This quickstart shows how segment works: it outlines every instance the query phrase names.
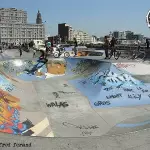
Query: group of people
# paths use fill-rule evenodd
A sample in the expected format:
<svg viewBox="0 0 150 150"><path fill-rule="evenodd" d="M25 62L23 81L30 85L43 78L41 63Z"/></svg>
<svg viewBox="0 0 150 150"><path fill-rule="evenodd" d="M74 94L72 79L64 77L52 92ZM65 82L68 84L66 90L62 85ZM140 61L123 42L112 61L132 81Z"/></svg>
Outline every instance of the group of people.
<svg viewBox="0 0 150 150"><path fill-rule="evenodd" d="M44 59L46 59L48 55L49 50L50 51L52 51L52 46L51 42L47 42L45 45L46 49L46 51L40 50L41 54L39 58L42 59L46 58ZM22 47L23 47L20 43L19 48L20 58L22 55ZM36 50L34 48L33 50L33 58L34 58L36 54ZM32 47L33 49L33 44ZM29 47L30 47L30 46L29 45Z"/></svg>
<svg viewBox="0 0 150 150"><path fill-rule="evenodd" d="M110 42L109 41L107 36L105 36L104 39L104 45L105 55L105 59L108 59L109 58L109 54L108 53L110 47L111 49L111 53L112 55L115 50L115 46L117 43L117 39L116 41L115 37L112 37L112 38Z"/></svg>
<svg viewBox="0 0 150 150"><path fill-rule="evenodd" d="M117 43L117 39L116 41L115 37L111 37L113 38L109 41L107 36L105 36L104 39L104 45L105 55L105 59L108 59L109 55L108 53L109 49L111 50L111 54L113 54L115 51L115 47ZM146 39L146 49L149 50L150 48L150 44L149 39ZM140 44L138 41L138 51L140 48Z"/></svg>

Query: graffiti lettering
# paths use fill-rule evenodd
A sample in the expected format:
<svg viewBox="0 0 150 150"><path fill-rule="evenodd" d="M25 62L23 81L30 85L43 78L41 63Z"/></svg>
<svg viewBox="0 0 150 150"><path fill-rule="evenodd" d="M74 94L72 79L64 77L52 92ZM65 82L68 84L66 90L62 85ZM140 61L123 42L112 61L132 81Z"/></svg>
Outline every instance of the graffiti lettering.
<svg viewBox="0 0 150 150"><path fill-rule="evenodd" d="M84 85L88 82L85 80L83 81L78 82Z"/></svg>
<svg viewBox="0 0 150 150"><path fill-rule="evenodd" d="M130 95L129 93L128 98L133 99L137 99L141 100L141 94L134 94Z"/></svg>
<svg viewBox="0 0 150 150"><path fill-rule="evenodd" d="M130 80L129 80L133 85L137 85L134 81Z"/></svg>
<svg viewBox="0 0 150 150"><path fill-rule="evenodd" d="M122 97L122 94L121 93L114 95L106 96L107 99L113 99Z"/></svg>
<svg viewBox="0 0 150 150"><path fill-rule="evenodd" d="M97 106L106 105L110 105L111 104L110 101L97 101L99 102L95 102L94 105Z"/></svg>
<svg viewBox="0 0 150 150"><path fill-rule="evenodd" d="M119 77L115 77L120 81L122 81Z"/></svg>
<svg viewBox="0 0 150 150"><path fill-rule="evenodd" d="M106 91L114 90L113 89L112 85L111 87L105 88L103 89Z"/></svg>
<svg viewBox="0 0 150 150"><path fill-rule="evenodd" d="M10 87L12 86L8 87L5 87L5 90L9 92L13 92L12 91L14 88L14 86Z"/></svg>
<svg viewBox="0 0 150 150"><path fill-rule="evenodd" d="M133 89L126 88L122 89L126 92L134 92Z"/></svg>
<svg viewBox="0 0 150 150"><path fill-rule="evenodd" d="M69 106L70 105L66 102L60 102L54 101L56 102L52 102L49 104L46 103L47 107L60 107L58 108L62 107L65 108Z"/></svg>
<svg viewBox="0 0 150 150"><path fill-rule="evenodd" d="M58 93L65 94L74 94L76 92L70 92L58 91Z"/></svg>
<svg viewBox="0 0 150 150"><path fill-rule="evenodd" d="M93 133L90 131L83 131L81 134L82 136L91 135Z"/></svg>
<svg viewBox="0 0 150 150"><path fill-rule="evenodd" d="M65 126L70 127L74 127L80 129L85 129L83 130L88 129L92 129L90 130L94 129L92 130L99 128L97 125L87 125L89 126L85 125L75 125L70 123L64 122L62 124Z"/></svg>
<svg viewBox="0 0 150 150"><path fill-rule="evenodd" d="M116 87L118 89L120 89L121 88L123 84L121 84Z"/></svg>
<svg viewBox="0 0 150 150"><path fill-rule="evenodd" d="M142 88L141 87L137 87L138 90L142 90Z"/></svg>
<svg viewBox="0 0 150 150"><path fill-rule="evenodd" d="M56 92L51 93L56 97L54 98L60 98L59 94Z"/></svg>
<svg viewBox="0 0 150 150"><path fill-rule="evenodd" d="M129 67L135 67L135 64L127 64L117 63L116 66L118 68L123 68L127 69Z"/></svg>
<svg viewBox="0 0 150 150"><path fill-rule="evenodd" d="M68 85L67 84L63 84L64 87L68 87Z"/></svg>
<svg viewBox="0 0 150 150"><path fill-rule="evenodd" d="M137 87L137 89L143 91L141 92L146 93L150 91L144 89L140 87Z"/></svg>
<svg viewBox="0 0 150 150"><path fill-rule="evenodd" d="M54 98L60 98L60 95L58 94L74 94L76 92L70 92L58 91L59 92L55 92L51 93L56 97Z"/></svg>
<svg viewBox="0 0 150 150"><path fill-rule="evenodd" d="M147 90L142 89L142 92L145 93L150 92Z"/></svg>

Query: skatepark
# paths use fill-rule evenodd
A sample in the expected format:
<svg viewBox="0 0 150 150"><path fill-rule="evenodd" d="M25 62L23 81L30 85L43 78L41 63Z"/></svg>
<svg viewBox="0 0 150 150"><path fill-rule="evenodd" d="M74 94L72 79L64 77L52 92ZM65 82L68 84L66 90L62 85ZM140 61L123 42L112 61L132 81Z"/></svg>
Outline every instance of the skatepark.
<svg viewBox="0 0 150 150"><path fill-rule="evenodd" d="M148 133L150 125L150 76L150 65L139 61L111 60L104 60L103 58L97 57L71 58L49 59L47 63L38 60L38 58L32 58L32 54L24 52L23 56L20 58L17 50L8 50L0 54L0 76L1 80L0 84L1 98L1 104L0 135L1 141L5 140L9 141L13 140L16 141L20 139L24 141L32 142L34 146L30 149L40 149L44 144L47 149L46 145L54 149L105 149L123 150L128 149L133 149L138 146L142 146L147 144L145 138ZM132 140L133 144L129 144Z"/></svg>

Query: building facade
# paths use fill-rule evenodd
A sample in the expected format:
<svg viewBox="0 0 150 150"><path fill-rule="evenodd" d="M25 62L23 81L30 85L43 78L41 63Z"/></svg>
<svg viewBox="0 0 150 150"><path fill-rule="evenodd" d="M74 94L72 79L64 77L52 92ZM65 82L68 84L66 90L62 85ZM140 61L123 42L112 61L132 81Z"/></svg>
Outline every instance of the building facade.
<svg viewBox="0 0 150 150"><path fill-rule="evenodd" d="M89 34L83 31L79 30L73 30L72 38L76 38L77 42L80 43L86 44L87 43L91 43L92 41L92 36L89 36Z"/></svg>
<svg viewBox="0 0 150 150"><path fill-rule="evenodd" d="M61 23L63 24L58 24L58 35L60 35L61 41L61 42L65 42L69 40L69 32L71 27L67 24L65 23Z"/></svg>
<svg viewBox="0 0 150 150"><path fill-rule="evenodd" d="M65 23L61 23L63 24L58 24L58 35L60 35L61 41L64 42L69 41L73 41L74 38L76 38L78 43L91 43L91 36L89 36L89 34L85 32L80 30L76 30L72 28L73 27Z"/></svg>
<svg viewBox="0 0 150 150"><path fill-rule="evenodd" d="M3 43L9 43L7 44L13 43L16 45L19 43L29 42L33 40L44 40L45 38L45 27L42 23L41 20L42 22L41 16L39 10L38 12L36 22L36 24L31 24L27 22L27 12L22 10L19 10L14 8L10 8L6 9L7 8L1 8L0 11L0 42Z"/></svg>

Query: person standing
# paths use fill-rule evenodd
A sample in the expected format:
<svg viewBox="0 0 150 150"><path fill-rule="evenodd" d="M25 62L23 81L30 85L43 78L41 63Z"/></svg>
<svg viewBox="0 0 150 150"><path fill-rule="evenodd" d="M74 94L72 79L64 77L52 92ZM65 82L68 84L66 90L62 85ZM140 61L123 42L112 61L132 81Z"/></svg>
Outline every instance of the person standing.
<svg viewBox="0 0 150 150"><path fill-rule="evenodd" d="M78 44L76 38L74 38L74 51L75 55L73 56L77 56L77 50Z"/></svg>
<svg viewBox="0 0 150 150"><path fill-rule="evenodd" d="M19 51L20 53L20 58L22 55L22 49L20 45Z"/></svg>
<svg viewBox="0 0 150 150"><path fill-rule="evenodd" d="M111 41L110 42L111 52L111 54L112 56L115 51L116 40L115 37L112 37Z"/></svg>
<svg viewBox="0 0 150 150"><path fill-rule="evenodd" d="M108 59L108 53L109 45L109 41L107 36L105 36L104 39L104 45L105 55L105 59Z"/></svg>
<svg viewBox="0 0 150 150"><path fill-rule="evenodd" d="M146 39L146 48L149 49L149 46L150 44L148 39Z"/></svg>

